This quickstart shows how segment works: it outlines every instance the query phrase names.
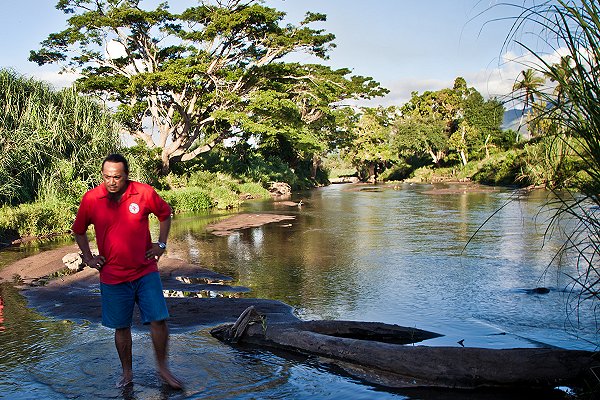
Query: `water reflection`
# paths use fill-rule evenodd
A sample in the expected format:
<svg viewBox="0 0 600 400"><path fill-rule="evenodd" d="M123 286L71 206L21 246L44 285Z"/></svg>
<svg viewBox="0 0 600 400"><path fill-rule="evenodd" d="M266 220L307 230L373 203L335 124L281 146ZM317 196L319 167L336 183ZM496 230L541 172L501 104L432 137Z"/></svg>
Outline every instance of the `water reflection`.
<svg viewBox="0 0 600 400"><path fill-rule="evenodd" d="M303 206L282 208L270 202L250 202L243 212L271 212L296 216L294 220L240 231L223 238L206 233L206 226L232 214L228 213L175 216L168 254L233 277L233 282L221 282L223 288L187 294L211 297L237 295L277 299L294 306L302 319L343 319L386 322L434 331L445 335L429 344L455 346L462 339L465 346L502 347L534 346L540 343L570 348L594 348L595 328L592 318L581 320L583 330L569 330L565 307L568 265L561 271L547 268L561 243L560 238L544 240L545 216L538 212L547 194L538 191L511 200L511 191L466 192L432 192L433 185L401 185L396 190L352 191L346 186L335 186L297 194L295 200L303 199ZM134 353L135 385L125 393L114 388L119 369L111 331L98 325L49 320L26 308L23 298L8 284L0 288L0 392L12 398L113 398L146 399L178 398L237 399L264 398L317 399L465 398L466 393L396 392L366 385L315 359L252 349L236 349L214 340L204 328L196 332L171 335L172 370L188 383L185 393L164 392L156 376L148 332L139 328L134 331ZM7 265L16 253L1 252L0 265ZM538 294L525 290L541 286L550 288L549 294ZM229 285L249 287L251 292L224 290ZM484 226L480 225L496 210L500 210ZM188 284L219 284L197 280ZM465 249L465 244L480 227L479 231ZM488 394L480 398L503 398Z"/></svg>
<svg viewBox="0 0 600 400"><path fill-rule="evenodd" d="M548 200L546 192L533 192L516 197L511 191L459 192L431 191L432 185L403 185L396 190L348 191L341 187L330 187L296 195L305 200L302 208L274 209L272 203L258 202L249 204L246 211L285 213L296 217L291 226L269 225L239 232L224 238L208 237L188 223L185 243L178 250L192 261L234 277L237 284L250 287L254 296L281 300L294 306L303 318L324 318L372 320L448 332L446 341L453 344L468 332L470 342L493 347L522 344L520 337L531 343L542 342L563 347L590 348L596 337L592 319L586 320L577 336L565 329L565 287L569 282L562 270L547 269L562 242L560 238L544 239L546 218L540 213L540 206ZM540 286L552 288L547 295L529 295L521 290ZM195 252L185 253L192 237ZM497 209L495 216L482 226L483 222Z"/></svg>

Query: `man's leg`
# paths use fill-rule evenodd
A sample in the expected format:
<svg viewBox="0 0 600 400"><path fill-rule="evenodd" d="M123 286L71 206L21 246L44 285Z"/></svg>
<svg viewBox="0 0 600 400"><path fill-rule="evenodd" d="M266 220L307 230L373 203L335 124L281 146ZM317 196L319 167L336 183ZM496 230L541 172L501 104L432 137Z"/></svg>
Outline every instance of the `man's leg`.
<svg viewBox="0 0 600 400"><path fill-rule="evenodd" d="M123 373L122 378L116 383L119 388L127 385L132 382L132 345L131 328L132 315L135 302L135 296L132 286L128 283L124 283L112 285L101 283L102 309L102 324L107 327L115 329L115 334L114 336L115 344L122 367Z"/></svg>
<svg viewBox="0 0 600 400"><path fill-rule="evenodd" d="M160 321L153 321L150 323L152 340L154 348L160 377L171 387L175 389L182 389L183 385L169 370L167 361L168 347L168 340L169 336L168 327L165 320Z"/></svg>
<svg viewBox="0 0 600 400"><path fill-rule="evenodd" d="M122 367L122 378L117 385L119 387L123 387L131 383L133 378L132 369L132 341L131 330L128 326L127 328L120 328L115 330L115 344Z"/></svg>
<svg viewBox="0 0 600 400"><path fill-rule="evenodd" d="M168 355L168 347L169 333L166 321L169 315L165 299L163 295L162 286L158 272L154 272L144 276L137 281L137 299L143 324L150 324L150 328L159 374L162 380L174 389L181 389L183 385L169 370L167 361Z"/></svg>

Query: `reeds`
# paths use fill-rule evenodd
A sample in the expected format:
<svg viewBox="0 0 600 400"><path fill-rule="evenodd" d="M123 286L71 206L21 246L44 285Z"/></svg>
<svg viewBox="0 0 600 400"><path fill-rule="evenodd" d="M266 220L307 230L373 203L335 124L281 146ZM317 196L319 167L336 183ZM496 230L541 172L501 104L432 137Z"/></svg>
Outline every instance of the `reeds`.
<svg viewBox="0 0 600 400"><path fill-rule="evenodd" d="M11 70L0 70L0 204L19 204L51 197L61 197L72 194L74 186L80 191L82 184L88 187L98 180L99 163L105 155L121 147L118 135L118 127L110 113L90 98L78 95L74 87L56 92L46 83L23 77Z"/></svg>
<svg viewBox="0 0 600 400"><path fill-rule="evenodd" d="M537 95L544 105L539 117L549 120L555 128L546 134L552 135L556 154L566 154L566 150L577 158L577 165L585 177L579 183L578 191L562 193L551 203L553 218L547 234L565 234L564 244L556 259L561 262L567 259L576 259L576 272L570 275L572 282L570 289L571 309L576 317L571 322L577 322L582 304L590 300L593 311L600 305L600 274L598 262L600 255L600 197L600 9L598 0L563 1L555 0L520 7L521 13L515 20L507 41L517 43L535 56L535 68L554 84L553 90L540 90ZM550 52L561 54L560 62L550 63L545 55ZM534 44L526 43L526 38L534 38Z"/></svg>

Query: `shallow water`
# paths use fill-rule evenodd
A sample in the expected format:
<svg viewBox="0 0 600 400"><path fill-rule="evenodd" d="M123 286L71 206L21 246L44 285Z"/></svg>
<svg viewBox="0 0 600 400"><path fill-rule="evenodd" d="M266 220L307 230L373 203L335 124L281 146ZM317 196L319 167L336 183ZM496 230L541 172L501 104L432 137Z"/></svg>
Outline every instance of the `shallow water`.
<svg viewBox="0 0 600 400"><path fill-rule="evenodd" d="M546 215L538 213L547 193L537 191L507 203L513 193L504 191L482 193L430 194L431 185L403 185L397 188L356 191L346 185L328 187L294 195L294 201L303 200L302 207L291 207L269 202L250 202L242 212L272 212L296 216L295 220L242 231L227 237L212 236L204 231L208 223L224 218L228 214L179 215L175 218L169 243L169 256L182 258L233 277L233 284L247 286L252 291L244 296L278 299L294 306L302 319L342 319L386 322L434 331L445 335L427 344L456 346L462 338L465 346L499 348L536 346L540 343L574 349L594 349L596 327L585 309L578 330L572 329L568 315L566 266L562 271L548 266L561 243L559 238L544 239ZM225 345L208 335L209 327L200 327L196 332L174 332L171 341L171 361L174 370L187 383L185 393L164 392L153 369L153 356L147 332L141 327L134 334L135 385L129 393L112 388L118 377L118 364L111 331L98 325L48 320L25 307L24 301L12 288L2 285L0 294L5 304L0 321L0 396L18 399L41 398L134 398L138 399L181 398L287 398L351 399L420 398L502 398L489 393L482 397L463 393L390 391L356 380L310 357L297 357L253 349L240 349ZM0 252L0 267L10 261L38 249L24 248ZM551 289L549 294L528 294L527 289L544 286ZM486 219L505 204L501 210L481 228L465 249L465 244Z"/></svg>

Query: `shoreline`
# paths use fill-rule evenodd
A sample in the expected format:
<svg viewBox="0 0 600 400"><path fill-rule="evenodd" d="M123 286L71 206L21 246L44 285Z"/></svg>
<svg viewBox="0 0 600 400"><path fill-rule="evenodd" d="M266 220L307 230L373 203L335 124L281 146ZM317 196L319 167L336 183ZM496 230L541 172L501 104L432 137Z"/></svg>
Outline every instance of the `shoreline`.
<svg viewBox="0 0 600 400"><path fill-rule="evenodd" d="M165 296L170 314L169 325L178 330L191 330L203 325L215 325L223 323L234 322L247 307L254 306L262 313L268 316L270 322L280 322L297 321L293 307L278 301L244 297L244 293L250 292L248 288L228 285L232 278L176 258L169 258L168 254L160 259L158 265L165 293L184 294L188 296L177 297ZM68 254L79 253L77 245L73 243L50 250L46 250L11 263L0 269L0 284L7 283L16 287L27 300L29 307L53 319L62 320L88 321L94 323L101 323L99 283L99 274L96 269L85 267L72 274L63 262L63 257ZM237 214L206 228L215 235L229 234L237 230L295 218L291 216L273 214ZM134 326L139 325L139 313L136 308L134 315Z"/></svg>

